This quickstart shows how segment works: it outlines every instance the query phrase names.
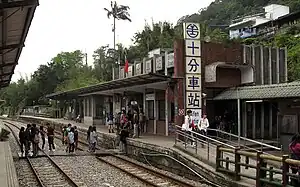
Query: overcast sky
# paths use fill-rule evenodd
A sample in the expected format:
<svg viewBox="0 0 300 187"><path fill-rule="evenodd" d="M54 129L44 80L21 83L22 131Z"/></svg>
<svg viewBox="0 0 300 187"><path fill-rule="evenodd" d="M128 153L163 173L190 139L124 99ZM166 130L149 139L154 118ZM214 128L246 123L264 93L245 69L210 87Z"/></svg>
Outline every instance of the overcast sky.
<svg viewBox="0 0 300 187"><path fill-rule="evenodd" d="M94 50L103 45L109 44L112 46L113 42L112 25L112 20L107 19L106 13L103 8L110 8L110 0L40 0L40 4L37 9L20 58L12 80L15 81L23 76L32 74L40 65L48 62L58 53L62 51L72 51L78 49L88 53L88 58L89 64L92 64L92 54ZM127 46L131 44L131 39L135 32L142 30L145 24L146 19L150 24L153 17L153 21L167 21L176 24L177 20L183 16L188 14L192 14L196 12L200 9L209 5L213 0L150 0L117 0L117 4L127 5L131 7L130 11L132 22L117 21L116 25L117 37L117 42L122 43Z"/></svg>

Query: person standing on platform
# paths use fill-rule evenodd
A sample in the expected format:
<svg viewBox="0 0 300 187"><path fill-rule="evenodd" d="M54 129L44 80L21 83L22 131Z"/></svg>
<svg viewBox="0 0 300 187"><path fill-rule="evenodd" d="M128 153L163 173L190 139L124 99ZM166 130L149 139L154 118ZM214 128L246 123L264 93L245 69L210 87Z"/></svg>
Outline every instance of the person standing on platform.
<svg viewBox="0 0 300 187"><path fill-rule="evenodd" d="M114 133L113 126L113 122L114 118L112 113L110 112L108 115L108 120L107 118L108 123L109 133Z"/></svg>
<svg viewBox="0 0 300 187"><path fill-rule="evenodd" d="M199 120L197 125L200 132L200 134L205 135L203 136L207 136L207 130L209 126L209 122L207 118L206 114L203 114L202 118ZM206 141L206 138L200 138L204 141ZM202 144L201 144L203 148L204 146L203 142Z"/></svg>
<svg viewBox="0 0 300 187"><path fill-rule="evenodd" d="M191 134L193 122L192 115L192 111L190 110L188 110L187 113L186 117L185 115L185 120L183 124L182 125L182 131L183 131L185 135L184 136L184 144L186 144L190 138L191 139L192 139ZM193 141L190 142L193 144Z"/></svg>
<svg viewBox="0 0 300 187"><path fill-rule="evenodd" d="M134 128L133 131L134 129L133 138L138 138L139 136L139 115L137 111L135 109L134 111L133 117L132 121L134 125Z"/></svg>
<svg viewBox="0 0 300 187"><path fill-rule="evenodd" d="M55 151L54 138L54 129L48 122L47 124L47 133L48 139L49 151Z"/></svg>
<svg viewBox="0 0 300 187"><path fill-rule="evenodd" d="M96 149L97 137L96 127L94 126L93 125L92 132L90 134L90 140L91 148L91 152L95 152Z"/></svg>
<svg viewBox="0 0 300 187"><path fill-rule="evenodd" d="M33 155L35 158L38 154L39 145L40 137L38 128L37 128L35 123L34 125L33 123L31 132L33 139L32 138L33 142L32 140L33 146Z"/></svg>
<svg viewBox="0 0 300 187"><path fill-rule="evenodd" d="M71 131L68 133L68 137L69 147L68 145L69 149L69 153L73 153L74 151L74 146L75 148L74 142L75 144L74 135L74 131L75 131L73 127L69 130Z"/></svg>
<svg viewBox="0 0 300 187"><path fill-rule="evenodd" d="M119 113L116 113L116 115L114 119L115 119L115 120L116 132L117 130L116 134L119 135L120 131L120 126L121 116L121 112L117 112Z"/></svg>
<svg viewBox="0 0 300 187"><path fill-rule="evenodd" d="M140 111L139 116L139 135L145 132L145 127L146 121L145 116L143 112L144 111Z"/></svg>
<svg viewBox="0 0 300 187"><path fill-rule="evenodd" d="M78 144L78 131L76 126L74 126L74 144L75 150L77 150Z"/></svg>
<svg viewBox="0 0 300 187"><path fill-rule="evenodd" d="M40 133L42 140L42 148L44 151L45 141L45 132L43 126L40 126Z"/></svg>
<svg viewBox="0 0 300 187"><path fill-rule="evenodd" d="M21 127L19 134L19 139L21 147L21 152L22 156L21 154L22 157L24 153L24 147L25 149L25 155L26 157L28 153L27 146L26 134L25 129L24 127Z"/></svg>
<svg viewBox="0 0 300 187"><path fill-rule="evenodd" d="M124 129L128 121L128 119L127 119L125 110L122 110L121 119L120 117L121 128Z"/></svg>

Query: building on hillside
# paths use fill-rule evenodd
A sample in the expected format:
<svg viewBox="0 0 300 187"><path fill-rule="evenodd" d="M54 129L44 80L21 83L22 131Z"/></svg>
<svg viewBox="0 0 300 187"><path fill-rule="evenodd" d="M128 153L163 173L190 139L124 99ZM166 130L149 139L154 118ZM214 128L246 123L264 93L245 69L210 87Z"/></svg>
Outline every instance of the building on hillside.
<svg viewBox="0 0 300 187"><path fill-rule="evenodd" d="M233 38L245 38L257 35L258 31L258 27L256 26L272 21L276 20L281 17L284 16L288 15L290 12L289 7L281 5L273 4L264 7L264 12L253 15L247 16L237 19L233 20L231 25L228 27L231 40Z"/></svg>
<svg viewBox="0 0 300 187"><path fill-rule="evenodd" d="M230 117L231 124L228 131L237 134L238 114L239 107L241 112L241 131L243 136L255 139L278 139L284 133L289 136L298 129L299 122L294 120L299 118L296 105L300 96L300 85L294 84L287 84L287 53L286 48L275 48L260 46L249 46L237 44L222 44L201 42L202 100L202 112L207 114L210 121L213 122L215 116L225 116ZM120 78L111 81L74 90L49 94L48 98L61 101L66 100L74 101L71 111L82 116L85 124L104 125L107 113L111 112L116 113L123 109L128 112L138 108L143 110L148 120L147 133L167 136L172 134L176 125L180 126L183 122L186 106L185 88L186 81L185 74L184 40L175 40L174 49L151 53L153 57L144 58L142 62L136 62L129 66L129 71L125 74L123 68L120 72ZM291 122L289 129L285 128L287 121Z"/></svg>

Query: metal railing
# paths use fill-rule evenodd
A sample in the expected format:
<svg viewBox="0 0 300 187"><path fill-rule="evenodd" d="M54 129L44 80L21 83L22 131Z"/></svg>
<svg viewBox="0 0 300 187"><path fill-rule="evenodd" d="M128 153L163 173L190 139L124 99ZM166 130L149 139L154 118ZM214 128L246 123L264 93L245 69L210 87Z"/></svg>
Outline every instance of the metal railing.
<svg viewBox="0 0 300 187"><path fill-rule="evenodd" d="M215 132L215 135L217 136L209 136L220 140L220 141L229 143L230 141L230 145L233 145L238 147L242 147L252 151L260 151L264 152L263 150L267 149L275 151L282 151L282 146L280 147L278 147L264 143L264 140L259 141L240 136L230 133L218 129L214 129L208 128L208 132ZM250 146L254 145L257 149L256 149ZM240 143L239 141L240 138ZM233 141L236 140L238 141Z"/></svg>
<svg viewBox="0 0 300 187"><path fill-rule="evenodd" d="M293 186L292 182L298 181L299 175L289 171L290 165L298 168L300 167L300 161L291 159L290 160L288 155L283 155L282 157L272 156L260 152L252 153L254 152L243 151L238 148L233 149L229 148L225 148L221 146L217 146L216 159L216 171L217 171L232 175L235 177L235 180L241 180L241 176L242 177L255 181L257 187L261 187L267 185L288 187L289 186ZM275 168L267 163L271 161L276 162L282 166L279 168ZM224 153L231 154L235 157L224 157ZM252 157L252 162L248 160ZM249 170L248 173L244 171Z"/></svg>
<svg viewBox="0 0 300 187"><path fill-rule="evenodd" d="M188 151L193 152L198 156L209 161L213 160L215 159L216 145L221 145L225 147L234 149L236 147L231 145L212 138L202 134L196 132L190 131L186 131L182 130L180 126L176 126L175 141L175 145L180 147Z"/></svg>

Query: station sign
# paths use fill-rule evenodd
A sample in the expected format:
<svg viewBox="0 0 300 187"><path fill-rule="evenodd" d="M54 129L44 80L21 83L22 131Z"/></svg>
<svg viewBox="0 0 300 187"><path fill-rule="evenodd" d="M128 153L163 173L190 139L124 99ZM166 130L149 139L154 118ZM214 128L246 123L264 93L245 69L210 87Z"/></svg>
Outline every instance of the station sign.
<svg viewBox="0 0 300 187"><path fill-rule="evenodd" d="M202 99L202 87L201 80L202 82L201 69L201 55L200 24L198 23L184 23L183 25L185 44L185 101L185 105L186 111L191 109L193 118L196 124L201 117Z"/></svg>

